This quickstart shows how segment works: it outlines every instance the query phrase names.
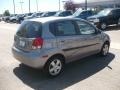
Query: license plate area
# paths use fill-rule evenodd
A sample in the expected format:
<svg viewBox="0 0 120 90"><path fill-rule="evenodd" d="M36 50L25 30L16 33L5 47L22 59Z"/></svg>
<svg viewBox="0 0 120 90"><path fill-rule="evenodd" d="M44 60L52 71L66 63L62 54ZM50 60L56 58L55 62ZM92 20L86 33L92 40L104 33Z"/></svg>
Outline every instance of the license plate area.
<svg viewBox="0 0 120 90"><path fill-rule="evenodd" d="M25 41L21 40L19 42L19 46L21 47L25 47Z"/></svg>

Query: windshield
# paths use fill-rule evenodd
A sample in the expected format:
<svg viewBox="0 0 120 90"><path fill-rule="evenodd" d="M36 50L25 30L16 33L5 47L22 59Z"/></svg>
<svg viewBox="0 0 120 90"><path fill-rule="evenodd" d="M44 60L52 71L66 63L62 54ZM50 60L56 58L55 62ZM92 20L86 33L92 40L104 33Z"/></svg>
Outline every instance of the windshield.
<svg viewBox="0 0 120 90"><path fill-rule="evenodd" d="M43 13L41 16L41 17L45 17L52 16L56 14L56 12L45 12L47 13Z"/></svg>
<svg viewBox="0 0 120 90"><path fill-rule="evenodd" d="M83 11L82 10L78 10L72 15L75 16L79 16Z"/></svg>
<svg viewBox="0 0 120 90"><path fill-rule="evenodd" d="M35 17L36 15L36 13L34 13L30 16Z"/></svg>
<svg viewBox="0 0 120 90"><path fill-rule="evenodd" d="M60 16L58 15L62 12L58 12L53 16Z"/></svg>
<svg viewBox="0 0 120 90"><path fill-rule="evenodd" d="M105 16L109 14L111 10L110 9L106 9L101 11L98 13L98 15Z"/></svg>
<svg viewBox="0 0 120 90"><path fill-rule="evenodd" d="M45 16L46 13L47 15L47 12L46 12L42 14L41 17Z"/></svg>

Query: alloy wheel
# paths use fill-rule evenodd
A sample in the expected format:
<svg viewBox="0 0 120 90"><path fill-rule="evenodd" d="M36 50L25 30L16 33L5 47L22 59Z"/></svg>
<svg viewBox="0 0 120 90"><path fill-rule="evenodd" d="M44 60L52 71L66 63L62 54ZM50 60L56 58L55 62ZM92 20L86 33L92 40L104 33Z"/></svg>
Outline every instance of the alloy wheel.
<svg viewBox="0 0 120 90"><path fill-rule="evenodd" d="M102 23L101 25L101 29L105 30L107 27L106 23Z"/></svg>
<svg viewBox="0 0 120 90"><path fill-rule="evenodd" d="M52 61L49 66L49 74L53 76L54 76L58 75L61 71L62 67L62 63L61 60L57 59L56 59Z"/></svg>
<svg viewBox="0 0 120 90"><path fill-rule="evenodd" d="M102 53L105 57L108 53L109 49L109 45L107 44L106 44L103 46Z"/></svg>

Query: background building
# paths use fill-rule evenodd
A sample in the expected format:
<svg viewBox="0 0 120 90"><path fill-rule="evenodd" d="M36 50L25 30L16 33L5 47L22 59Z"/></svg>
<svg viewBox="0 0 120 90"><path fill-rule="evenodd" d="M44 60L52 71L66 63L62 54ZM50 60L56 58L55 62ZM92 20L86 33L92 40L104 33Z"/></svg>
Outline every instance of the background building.
<svg viewBox="0 0 120 90"><path fill-rule="evenodd" d="M120 0L87 0L87 8L92 8L97 9L100 10L98 9L109 8L120 7ZM84 9L86 4L85 3L85 2L81 3L75 3L76 8L83 8Z"/></svg>

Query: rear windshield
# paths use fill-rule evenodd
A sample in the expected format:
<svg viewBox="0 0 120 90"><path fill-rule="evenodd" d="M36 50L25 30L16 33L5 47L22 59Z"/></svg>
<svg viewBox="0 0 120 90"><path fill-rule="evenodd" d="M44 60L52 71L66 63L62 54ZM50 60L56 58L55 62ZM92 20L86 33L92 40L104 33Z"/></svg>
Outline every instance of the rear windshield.
<svg viewBox="0 0 120 90"><path fill-rule="evenodd" d="M42 31L42 27L41 23L31 21L27 22L29 21L24 21L26 22L23 22L17 32L17 35L21 37L30 38L32 38L41 37Z"/></svg>

